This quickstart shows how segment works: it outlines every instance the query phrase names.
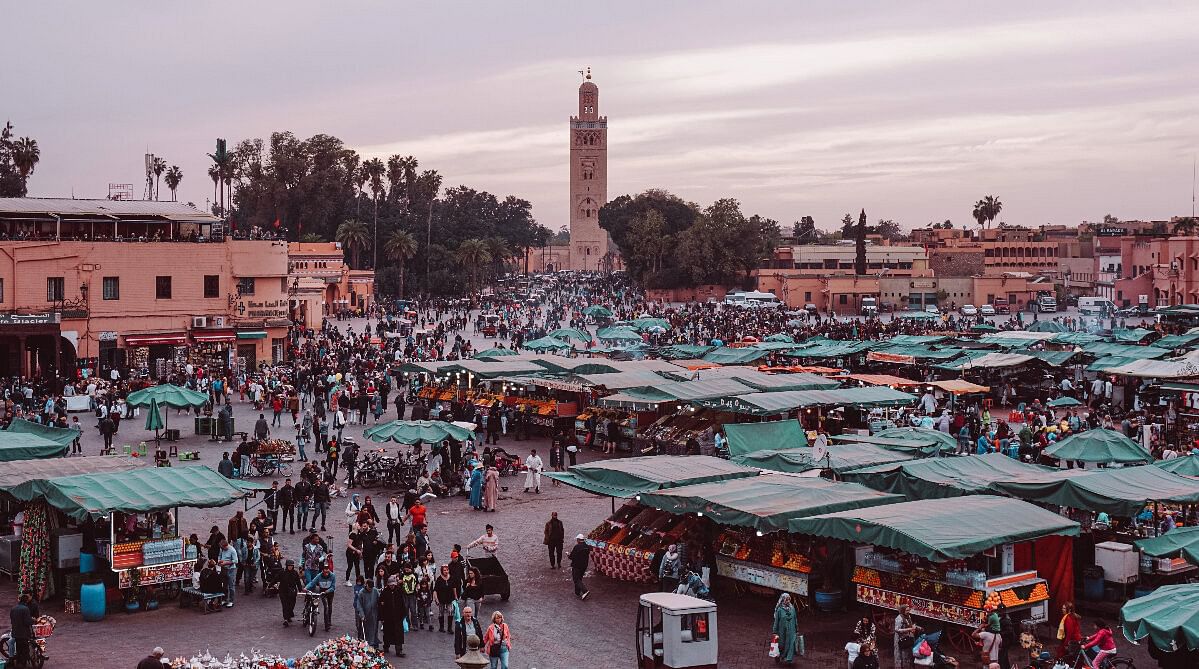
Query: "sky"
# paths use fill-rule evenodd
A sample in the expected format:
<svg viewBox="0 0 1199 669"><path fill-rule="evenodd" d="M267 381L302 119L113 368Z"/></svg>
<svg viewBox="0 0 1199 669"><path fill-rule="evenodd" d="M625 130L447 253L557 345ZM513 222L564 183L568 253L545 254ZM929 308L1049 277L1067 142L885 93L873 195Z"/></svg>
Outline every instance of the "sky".
<svg viewBox="0 0 1199 669"><path fill-rule="evenodd" d="M31 196L105 197L111 181L143 190L143 153L152 152L184 170L178 199L204 206L213 189L206 172L215 138L266 137L275 130L335 135L367 156L411 155L444 175L445 186L464 185L531 200L537 220L554 230L568 221L568 117L577 111L578 70L591 67L609 125L609 198L659 187L704 206L721 197L738 198L746 211L790 223L807 214L828 230L846 213L865 209L870 219L890 218L907 229L945 220L972 225L971 205L986 194L999 197L1007 224L1074 224L1111 214L1122 219L1161 219L1191 213L1194 163L1199 147L1199 2L767 2L606 0L602 2L283 2L101 3L70 1L13 3L3 10L8 29L0 46L0 113L41 146L41 161L29 183Z"/></svg>

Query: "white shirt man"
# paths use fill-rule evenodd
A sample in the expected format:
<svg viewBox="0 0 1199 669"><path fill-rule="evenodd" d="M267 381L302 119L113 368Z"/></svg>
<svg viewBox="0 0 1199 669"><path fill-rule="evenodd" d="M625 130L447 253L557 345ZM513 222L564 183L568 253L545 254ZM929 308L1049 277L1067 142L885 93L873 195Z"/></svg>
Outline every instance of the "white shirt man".
<svg viewBox="0 0 1199 669"><path fill-rule="evenodd" d="M480 546L486 554L493 555L498 552L499 542L498 535L495 534L493 526L487 525L485 534L481 536L466 546L466 548L471 548L476 546Z"/></svg>
<svg viewBox="0 0 1199 669"><path fill-rule="evenodd" d="M524 492L528 492L532 489L539 494L540 480L541 472L544 466L541 458L534 448L524 462L527 471Z"/></svg>

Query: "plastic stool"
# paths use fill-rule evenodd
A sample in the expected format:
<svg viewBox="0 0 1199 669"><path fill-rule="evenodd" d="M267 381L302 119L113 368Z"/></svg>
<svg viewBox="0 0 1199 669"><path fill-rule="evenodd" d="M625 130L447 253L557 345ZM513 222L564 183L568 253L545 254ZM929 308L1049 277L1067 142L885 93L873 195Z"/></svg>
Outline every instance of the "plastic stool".
<svg viewBox="0 0 1199 669"><path fill-rule="evenodd" d="M168 452L168 456L172 456L178 458L179 454L177 444L176 442L170 442Z"/></svg>
<svg viewBox="0 0 1199 669"><path fill-rule="evenodd" d="M127 444L122 446L123 453L127 456L132 454L132 447Z"/></svg>

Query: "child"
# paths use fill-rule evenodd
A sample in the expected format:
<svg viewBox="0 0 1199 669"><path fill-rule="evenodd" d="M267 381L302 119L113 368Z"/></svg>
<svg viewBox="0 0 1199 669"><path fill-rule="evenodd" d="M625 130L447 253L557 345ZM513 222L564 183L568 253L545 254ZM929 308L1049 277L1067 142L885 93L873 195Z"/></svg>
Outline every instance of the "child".
<svg viewBox="0 0 1199 669"><path fill-rule="evenodd" d="M355 637L360 640L366 641L365 631L363 623L363 619L355 609ZM362 575L358 575L354 581L352 601L357 601L358 593L364 589L365 585L365 580Z"/></svg>
<svg viewBox="0 0 1199 669"><path fill-rule="evenodd" d="M418 600L418 630L427 625L429 630L432 631L430 610L432 606L432 599L431 582L427 576L421 576L419 583L417 594Z"/></svg>

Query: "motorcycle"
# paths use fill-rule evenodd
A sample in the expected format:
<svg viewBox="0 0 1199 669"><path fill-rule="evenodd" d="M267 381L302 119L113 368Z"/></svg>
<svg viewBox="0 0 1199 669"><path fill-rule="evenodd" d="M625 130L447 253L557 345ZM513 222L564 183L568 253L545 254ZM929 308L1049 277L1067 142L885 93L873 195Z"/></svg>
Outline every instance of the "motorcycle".
<svg viewBox="0 0 1199 669"><path fill-rule="evenodd" d="M29 648L29 666L35 669L41 669L49 658L47 651L47 640L53 633L56 623L55 619L49 616L40 616L34 625L34 639ZM7 667L16 653L16 647L10 630L0 636L0 658L4 659Z"/></svg>

